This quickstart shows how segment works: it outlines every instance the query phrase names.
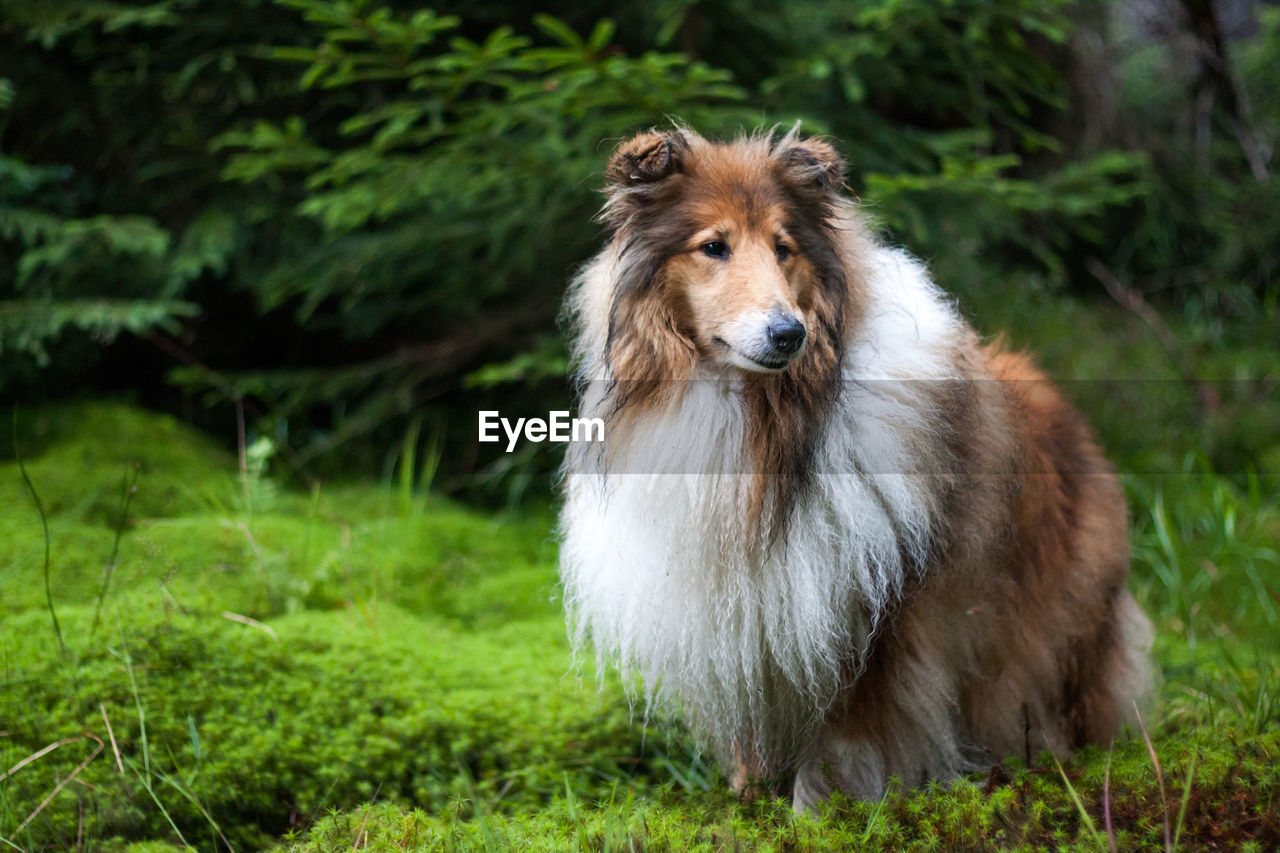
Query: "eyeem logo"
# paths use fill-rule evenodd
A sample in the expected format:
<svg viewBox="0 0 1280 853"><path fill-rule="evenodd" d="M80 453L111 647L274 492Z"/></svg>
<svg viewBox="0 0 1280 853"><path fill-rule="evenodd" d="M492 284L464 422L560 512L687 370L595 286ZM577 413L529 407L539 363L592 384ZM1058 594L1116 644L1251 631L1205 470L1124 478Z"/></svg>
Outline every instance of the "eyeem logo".
<svg viewBox="0 0 1280 853"><path fill-rule="evenodd" d="M514 423L500 415L499 411L487 410L478 412L478 441L491 443L501 441L501 436L497 434L499 425L505 434L507 441L506 452L513 452L522 434L525 439L536 443L546 440L559 443L586 441L591 442L604 440L604 421L600 418L570 418L569 411L550 411L547 420L540 418L517 418Z"/></svg>

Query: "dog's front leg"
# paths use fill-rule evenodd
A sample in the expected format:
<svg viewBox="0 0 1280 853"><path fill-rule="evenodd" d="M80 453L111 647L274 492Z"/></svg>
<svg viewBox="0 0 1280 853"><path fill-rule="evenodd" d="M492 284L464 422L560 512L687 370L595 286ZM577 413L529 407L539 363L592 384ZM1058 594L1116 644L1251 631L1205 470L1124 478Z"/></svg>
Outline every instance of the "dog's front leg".
<svg viewBox="0 0 1280 853"><path fill-rule="evenodd" d="M974 764L966 757L967 749L956 699L956 663L947 652L921 640L881 651L881 656L858 681L847 701L831 714L819 732L808 758L798 767L792 801L797 809L807 809L837 790L861 800L880 800L894 777L909 786L953 778Z"/></svg>
<svg viewBox="0 0 1280 853"><path fill-rule="evenodd" d="M734 744L735 761L729 782L732 789L743 801L752 801L763 797L774 796L778 793L777 786L766 777L765 771L753 750L735 739Z"/></svg>

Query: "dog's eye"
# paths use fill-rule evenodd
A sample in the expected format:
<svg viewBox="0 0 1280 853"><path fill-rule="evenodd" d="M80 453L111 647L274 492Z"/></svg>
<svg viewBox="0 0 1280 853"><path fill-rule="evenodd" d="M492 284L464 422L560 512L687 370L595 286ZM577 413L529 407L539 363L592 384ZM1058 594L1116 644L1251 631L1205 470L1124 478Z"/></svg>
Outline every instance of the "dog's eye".
<svg viewBox="0 0 1280 853"><path fill-rule="evenodd" d="M725 243L718 241L713 241L705 244L701 247L703 252L710 257L722 259L727 257L729 253L729 247Z"/></svg>
<svg viewBox="0 0 1280 853"><path fill-rule="evenodd" d="M776 248L776 255L779 262L784 262L790 257L791 251L786 245L778 245Z"/></svg>

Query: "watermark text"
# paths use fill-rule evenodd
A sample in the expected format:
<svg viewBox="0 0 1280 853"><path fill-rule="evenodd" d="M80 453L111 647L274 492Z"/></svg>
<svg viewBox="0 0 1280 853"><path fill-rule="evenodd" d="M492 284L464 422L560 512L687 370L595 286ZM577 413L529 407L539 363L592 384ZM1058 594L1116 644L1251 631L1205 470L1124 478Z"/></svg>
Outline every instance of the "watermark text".
<svg viewBox="0 0 1280 853"><path fill-rule="evenodd" d="M604 441L605 426L603 418L571 418L568 411L560 410L548 412L548 418L517 418L513 421L500 415L497 410L483 410L478 412L478 441L490 443L501 441L505 433L507 453L513 452L522 436L526 440L536 443L549 440L558 443Z"/></svg>

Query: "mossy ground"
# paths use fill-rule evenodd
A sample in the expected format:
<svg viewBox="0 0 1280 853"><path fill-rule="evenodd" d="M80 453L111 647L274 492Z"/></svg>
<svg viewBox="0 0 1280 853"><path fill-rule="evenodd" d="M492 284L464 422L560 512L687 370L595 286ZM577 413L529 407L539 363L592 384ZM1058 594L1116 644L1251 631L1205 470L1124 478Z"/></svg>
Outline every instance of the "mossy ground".
<svg viewBox="0 0 1280 853"><path fill-rule="evenodd" d="M1268 488L1205 475L1128 480L1135 514L1134 589L1157 621L1164 684L1149 726L1164 785L1140 736L1080 753L1060 772L1044 755L1010 762L986 776L864 804L838 799L815 815L794 815L783 802L740 804L673 726L645 726L615 681L571 660L557 595L550 513L486 516L435 498L401 496L381 486L322 486L309 494L277 489L269 481L237 477L235 461L169 418L115 405L95 404L24 413L17 436L50 531L49 587L64 648L60 647L46 597L42 524L12 457L0 462L0 799L0 838L8 849L164 851L186 844L202 849L369 850L503 849L678 850L1105 848L1108 826L1120 849L1163 848L1166 819L1182 848L1272 850L1280 846L1280 598L1275 548L1280 518ZM139 462L137 489L122 520L126 488Z"/></svg>

